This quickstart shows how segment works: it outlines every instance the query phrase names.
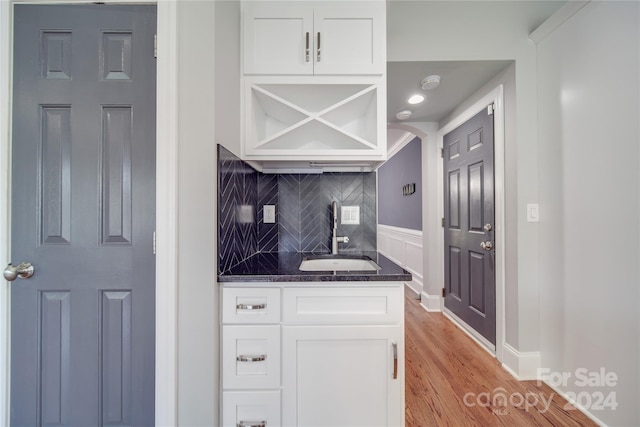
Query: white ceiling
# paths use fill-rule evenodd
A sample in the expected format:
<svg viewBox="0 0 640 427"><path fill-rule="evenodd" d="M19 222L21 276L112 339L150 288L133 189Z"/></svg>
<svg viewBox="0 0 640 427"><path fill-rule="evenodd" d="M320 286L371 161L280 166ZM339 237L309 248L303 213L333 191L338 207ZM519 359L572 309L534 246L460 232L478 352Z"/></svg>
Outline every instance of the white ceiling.
<svg viewBox="0 0 640 427"><path fill-rule="evenodd" d="M387 62L387 117L388 123L416 122L438 122L500 72L510 65L512 61L506 60L497 60L493 61L458 61L414 62ZM440 85L436 89L425 91L421 89L421 81L426 77L434 74L441 75ZM410 105L406 102L409 97L417 92L426 95L426 100L420 104ZM412 115L410 119L403 121L397 119L396 114L402 110L412 110Z"/></svg>

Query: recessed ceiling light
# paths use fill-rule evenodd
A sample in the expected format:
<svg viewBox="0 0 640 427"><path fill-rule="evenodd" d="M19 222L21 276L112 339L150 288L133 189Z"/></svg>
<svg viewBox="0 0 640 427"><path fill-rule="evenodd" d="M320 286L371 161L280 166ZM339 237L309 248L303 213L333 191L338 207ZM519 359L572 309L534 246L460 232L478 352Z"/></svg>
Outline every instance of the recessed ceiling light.
<svg viewBox="0 0 640 427"><path fill-rule="evenodd" d="M401 111L396 114L396 118L399 120L405 120L412 116L412 112L409 110L404 110L402 111Z"/></svg>
<svg viewBox="0 0 640 427"><path fill-rule="evenodd" d="M440 76L438 75L430 75L422 80L421 85L421 86L423 90L430 90L436 88L440 83Z"/></svg>
<svg viewBox="0 0 640 427"><path fill-rule="evenodd" d="M421 94L415 94L413 95L406 101L410 104L418 104L424 101L425 100L425 96Z"/></svg>

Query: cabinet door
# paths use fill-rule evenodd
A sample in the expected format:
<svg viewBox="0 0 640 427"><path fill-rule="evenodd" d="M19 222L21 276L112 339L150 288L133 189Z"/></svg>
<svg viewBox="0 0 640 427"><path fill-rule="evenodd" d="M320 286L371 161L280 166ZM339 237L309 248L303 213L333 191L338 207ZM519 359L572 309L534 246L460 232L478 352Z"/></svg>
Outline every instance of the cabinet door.
<svg viewBox="0 0 640 427"><path fill-rule="evenodd" d="M404 426L404 348L402 326L355 326L351 327L299 326L283 327L283 426L349 426L353 427L394 426ZM394 344L397 356L394 364Z"/></svg>
<svg viewBox="0 0 640 427"><path fill-rule="evenodd" d="M386 70L386 39L384 2L367 3L367 7L347 8L315 8L314 13L314 31L315 52L314 59L314 75L355 74L384 74Z"/></svg>
<svg viewBox="0 0 640 427"><path fill-rule="evenodd" d="M247 4L244 10L243 42L244 62L244 74L291 74L308 75L313 74L313 9L309 7L285 7L266 4L262 5Z"/></svg>

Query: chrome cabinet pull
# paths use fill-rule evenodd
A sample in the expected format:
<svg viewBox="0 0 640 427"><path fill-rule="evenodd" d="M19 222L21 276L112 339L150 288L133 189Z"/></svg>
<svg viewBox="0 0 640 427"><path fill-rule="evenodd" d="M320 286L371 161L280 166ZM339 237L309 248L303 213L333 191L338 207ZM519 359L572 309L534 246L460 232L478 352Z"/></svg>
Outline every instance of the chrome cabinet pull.
<svg viewBox="0 0 640 427"><path fill-rule="evenodd" d="M397 343L392 343L393 355L394 360L393 365L393 379L397 379L398 371L398 362L397 347Z"/></svg>
<svg viewBox="0 0 640 427"><path fill-rule="evenodd" d="M237 304L236 307L237 310L248 310L246 311L255 310L262 310L266 309L267 305L263 303L264 304Z"/></svg>
<svg viewBox="0 0 640 427"><path fill-rule="evenodd" d="M317 62L320 62L321 60L321 36L320 32L318 32L317 37Z"/></svg>
<svg viewBox="0 0 640 427"><path fill-rule="evenodd" d="M306 41L305 58L305 62L309 62L310 60L310 42L309 38L310 36L309 32L306 32Z"/></svg>
<svg viewBox="0 0 640 427"><path fill-rule="evenodd" d="M267 423L266 421L242 421L238 422L237 427L266 427Z"/></svg>
<svg viewBox="0 0 640 427"><path fill-rule="evenodd" d="M265 361L267 357L266 355L241 355L237 356L236 360L240 362L258 362Z"/></svg>

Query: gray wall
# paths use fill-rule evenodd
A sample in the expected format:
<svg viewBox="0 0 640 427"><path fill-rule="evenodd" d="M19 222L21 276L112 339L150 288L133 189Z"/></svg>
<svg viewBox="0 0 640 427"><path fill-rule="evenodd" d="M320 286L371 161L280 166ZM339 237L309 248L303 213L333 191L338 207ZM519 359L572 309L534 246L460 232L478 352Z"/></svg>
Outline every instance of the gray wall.
<svg viewBox="0 0 640 427"><path fill-rule="evenodd" d="M422 146L421 138L416 137L378 169L378 223L380 224L415 230L422 230ZM403 186L411 183L416 183L415 193L407 196L403 196Z"/></svg>

